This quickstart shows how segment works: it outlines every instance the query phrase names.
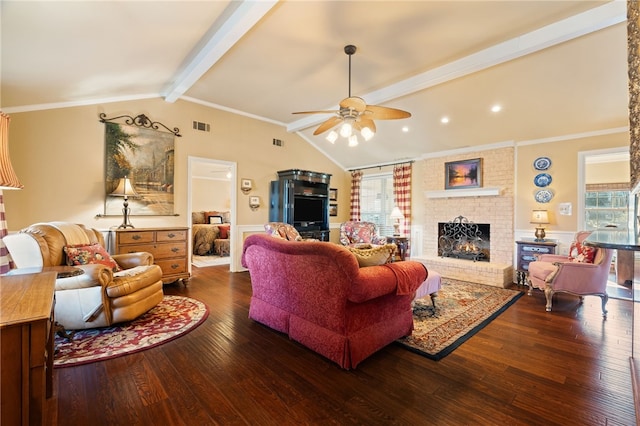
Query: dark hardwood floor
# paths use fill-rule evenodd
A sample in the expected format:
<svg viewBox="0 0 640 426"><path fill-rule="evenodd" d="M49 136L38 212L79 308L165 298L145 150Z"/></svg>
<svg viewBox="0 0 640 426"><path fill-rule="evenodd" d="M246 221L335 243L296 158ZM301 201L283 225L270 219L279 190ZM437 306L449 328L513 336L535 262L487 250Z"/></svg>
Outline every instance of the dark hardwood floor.
<svg viewBox="0 0 640 426"><path fill-rule="evenodd" d="M490 324L444 359L436 362L392 344L361 363L356 370L347 371L284 336L248 319L251 288L248 273L228 273L228 265L196 269L187 288L178 283L165 286L165 293L190 296L205 302L211 311L206 321L191 333L156 348L107 361L54 371L54 395L48 402L51 425L326 425L330 424L407 425L634 425L635 421L629 362L631 351L631 301L610 299L608 319L602 320L598 297L586 297L581 306L577 297L559 294L554 302L554 313L545 313L543 292L523 297Z"/></svg>

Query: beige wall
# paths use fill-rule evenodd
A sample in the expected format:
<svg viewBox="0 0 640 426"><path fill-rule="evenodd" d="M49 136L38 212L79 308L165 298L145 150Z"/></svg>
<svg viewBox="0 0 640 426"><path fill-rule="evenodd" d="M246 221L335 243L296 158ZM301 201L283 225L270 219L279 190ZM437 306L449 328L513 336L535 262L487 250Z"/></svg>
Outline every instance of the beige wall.
<svg viewBox="0 0 640 426"><path fill-rule="evenodd" d="M516 186L516 200L515 229L534 229L533 225L529 223L532 209L548 209L551 223L546 227L547 232L559 231L576 232L578 225L578 191L583 189L578 188L578 152L629 146L629 135L627 131L613 134L558 141L554 142L522 145L517 148L516 171L517 175ZM534 160L542 156L549 157L553 163L547 172L552 176L552 183L547 187L554 192L554 196L549 203L537 203L534 196L539 188L534 185L534 177L541 172L534 169L533 164ZM558 212L558 203L572 203L574 213L570 216L561 216Z"/></svg>
<svg viewBox="0 0 640 426"><path fill-rule="evenodd" d="M237 178L251 178L255 184L251 195L261 196L264 206L254 212L249 207L245 195L238 191L237 225L261 225L268 220L269 182L277 178L277 171L293 168L332 173L331 186L339 189L339 216L330 218L332 222L338 223L348 218L349 182L348 174L308 143L281 126L183 101L168 103L160 99L145 100L11 114L10 137L10 152L14 167L25 189L18 191L4 191L7 224L10 231L18 230L34 222L60 220L77 222L101 229L117 226L122 222L120 217L99 218L95 216L104 212L104 124L99 122L98 114L103 112L109 117L126 114L133 116L143 113L153 120L161 122L171 128L178 127L183 136L175 140L175 216L156 217L138 216L131 218L136 227L166 226L185 226L188 222L187 190L188 186L187 165L189 156L237 162ZM193 120L211 123L211 132L200 132L192 129ZM271 145L273 137L285 141L283 148Z"/></svg>
<svg viewBox="0 0 640 426"><path fill-rule="evenodd" d="M229 211L231 207L231 197L229 181L198 178L192 180L192 206L191 211Z"/></svg>
<svg viewBox="0 0 640 426"><path fill-rule="evenodd" d="M625 161L623 162L609 162L593 164L585 164L585 184L623 183L630 182L630 161Z"/></svg>

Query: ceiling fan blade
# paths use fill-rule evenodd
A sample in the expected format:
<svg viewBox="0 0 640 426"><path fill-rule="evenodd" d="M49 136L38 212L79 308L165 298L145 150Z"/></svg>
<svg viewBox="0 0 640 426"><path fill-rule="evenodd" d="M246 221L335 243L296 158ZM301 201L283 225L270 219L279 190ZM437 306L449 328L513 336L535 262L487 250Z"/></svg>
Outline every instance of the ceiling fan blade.
<svg viewBox="0 0 640 426"><path fill-rule="evenodd" d="M314 132L313 135L318 135L328 130L337 125L343 121L342 118L338 117L331 117L320 125Z"/></svg>
<svg viewBox="0 0 640 426"><path fill-rule="evenodd" d="M381 106L373 105L367 105L364 113L368 119L374 119L385 120L396 119L400 119L407 118L411 117L411 113L398 109Z"/></svg>
<svg viewBox="0 0 640 426"><path fill-rule="evenodd" d="M357 97L350 97L341 101L339 105L341 109L350 109L356 111L360 113L364 112L367 106L365 101L361 98Z"/></svg>
<svg viewBox="0 0 640 426"><path fill-rule="evenodd" d="M374 134L376 131L376 126L373 120L360 116L358 120L355 125L355 126L357 130L360 130L364 127L368 127Z"/></svg>
<svg viewBox="0 0 640 426"><path fill-rule="evenodd" d="M334 110L319 110L317 111L306 111L294 112L291 114L326 114L330 113L334 114L338 112Z"/></svg>

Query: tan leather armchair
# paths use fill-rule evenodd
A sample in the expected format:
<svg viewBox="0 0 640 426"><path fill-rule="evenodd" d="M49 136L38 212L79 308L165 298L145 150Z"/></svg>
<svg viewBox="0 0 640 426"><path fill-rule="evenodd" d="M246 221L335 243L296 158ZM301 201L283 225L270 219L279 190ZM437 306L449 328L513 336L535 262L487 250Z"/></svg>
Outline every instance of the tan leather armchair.
<svg viewBox="0 0 640 426"><path fill-rule="evenodd" d="M122 322L133 320L158 304L163 298L162 272L159 266L153 264L153 257L150 253L139 252L111 256L122 270L115 273L109 266L101 264L78 265L84 274L56 280L55 320L69 330L103 327ZM80 241L105 246L104 237L100 231L87 228L83 225L60 222L34 224L14 234L7 235L3 239L16 266L22 268L44 267L66 265L67 259L64 248Z"/></svg>

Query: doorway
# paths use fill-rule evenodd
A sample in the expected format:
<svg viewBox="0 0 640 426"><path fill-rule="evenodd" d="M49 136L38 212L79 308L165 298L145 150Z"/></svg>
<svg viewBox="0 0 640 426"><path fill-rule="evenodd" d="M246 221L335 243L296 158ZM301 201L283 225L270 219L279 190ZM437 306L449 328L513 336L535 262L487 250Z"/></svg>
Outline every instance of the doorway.
<svg viewBox="0 0 640 426"><path fill-rule="evenodd" d="M628 146L610 149L579 152L578 201L578 230L605 230L626 231L634 229L635 213L635 198L630 195L630 176L629 165L630 157ZM610 297L631 300L631 281L633 277L634 252L626 251L620 251L614 254L607 293Z"/></svg>
<svg viewBox="0 0 640 426"><path fill-rule="evenodd" d="M189 229L193 230L192 212L197 211L228 211L230 227L229 236L229 256L225 259L214 259L216 264L227 259L231 273L237 271L234 253L237 234L236 226L237 186L236 181L237 166L235 162L199 157L188 157L188 196L187 202L189 207L188 220ZM193 247L193 235L191 235L190 251L192 262L194 258Z"/></svg>

